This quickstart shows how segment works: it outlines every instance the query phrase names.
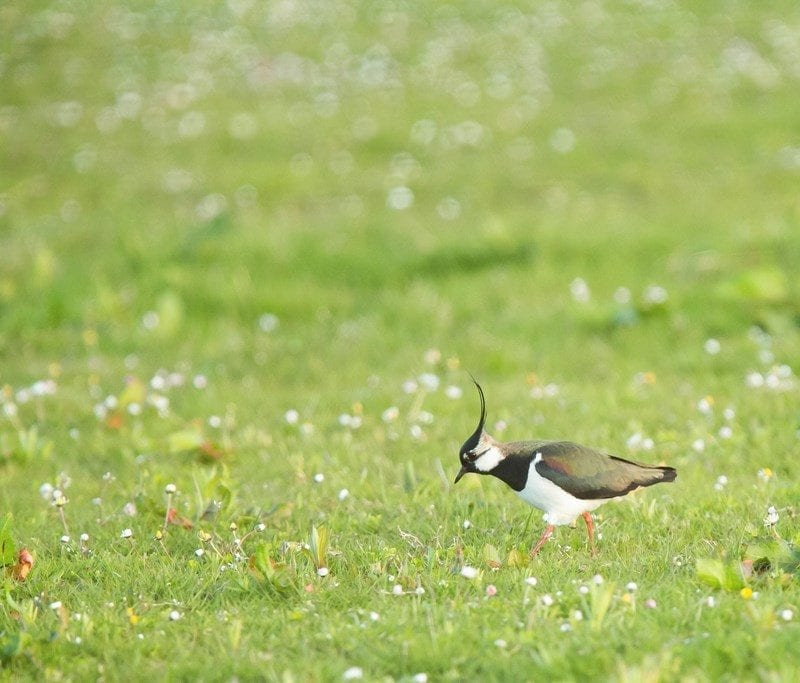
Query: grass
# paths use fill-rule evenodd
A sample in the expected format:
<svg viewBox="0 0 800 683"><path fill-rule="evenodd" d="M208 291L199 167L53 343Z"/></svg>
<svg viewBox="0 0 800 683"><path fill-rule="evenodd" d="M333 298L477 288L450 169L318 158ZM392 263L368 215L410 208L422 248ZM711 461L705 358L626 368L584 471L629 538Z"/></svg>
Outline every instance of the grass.
<svg viewBox="0 0 800 683"><path fill-rule="evenodd" d="M708 2L692 9L658 3L257 3L10 3L0 8L0 176L0 540L7 554L0 611L0 680L343 680L795 680L798 658L798 382L793 372L800 349L798 150L800 14L795 3ZM486 389L490 426L504 438L568 438L627 457L677 466L679 479L598 509L599 555L589 556L583 528L560 527L535 561L526 554L542 530L541 515L518 501L499 481L468 476L454 489L458 447L474 428L478 407L468 372ZM24 582L9 575L21 547L35 559ZM68 501L60 508L39 495L42 484L60 487ZM769 506L777 508L777 524L764 526Z"/></svg>

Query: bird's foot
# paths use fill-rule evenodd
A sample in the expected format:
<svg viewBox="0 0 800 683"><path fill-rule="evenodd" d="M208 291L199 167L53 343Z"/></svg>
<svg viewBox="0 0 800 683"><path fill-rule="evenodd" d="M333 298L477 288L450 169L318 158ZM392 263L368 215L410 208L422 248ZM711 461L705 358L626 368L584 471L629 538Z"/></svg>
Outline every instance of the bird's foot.
<svg viewBox="0 0 800 683"><path fill-rule="evenodd" d="M553 525L548 525L544 533L530 552L530 557L533 558L537 555L543 546L547 541L553 533L554 527Z"/></svg>

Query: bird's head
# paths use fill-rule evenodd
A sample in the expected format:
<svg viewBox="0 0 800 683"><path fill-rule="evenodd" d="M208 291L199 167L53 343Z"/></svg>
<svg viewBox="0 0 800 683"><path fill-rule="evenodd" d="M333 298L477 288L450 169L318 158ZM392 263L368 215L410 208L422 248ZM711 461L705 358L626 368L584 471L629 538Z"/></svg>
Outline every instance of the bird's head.
<svg viewBox="0 0 800 683"><path fill-rule="evenodd" d="M461 467L454 481L456 484L466 473L475 472L481 474L487 474L497 465L502 456L497 443L484 429L486 416L485 400L483 391L479 384L473 379L479 393L481 410L478 426L472 435L465 441L460 450L459 455Z"/></svg>

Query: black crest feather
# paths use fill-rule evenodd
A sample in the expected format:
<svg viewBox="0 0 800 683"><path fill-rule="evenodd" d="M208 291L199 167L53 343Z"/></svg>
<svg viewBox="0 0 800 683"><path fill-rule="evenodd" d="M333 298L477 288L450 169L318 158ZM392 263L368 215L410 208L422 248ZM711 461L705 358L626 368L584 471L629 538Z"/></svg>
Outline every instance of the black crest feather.
<svg viewBox="0 0 800 683"><path fill-rule="evenodd" d="M461 449L461 454L474 450L477 446L484 428L486 415L485 400L484 394L481 387L473 377L472 379L479 393L481 407L479 423L475 431L464 443Z"/></svg>

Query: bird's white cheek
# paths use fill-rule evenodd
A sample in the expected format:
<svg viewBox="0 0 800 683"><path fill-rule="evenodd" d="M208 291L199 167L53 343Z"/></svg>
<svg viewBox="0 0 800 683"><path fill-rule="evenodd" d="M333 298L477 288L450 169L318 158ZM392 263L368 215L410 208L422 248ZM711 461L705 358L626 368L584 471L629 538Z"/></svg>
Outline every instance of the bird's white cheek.
<svg viewBox="0 0 800 683"><path fill-rule="evenodd" d="M488 472L495 468L503 458L503 456L497 447L492 446L475 461L474 465L476 469L482 472Z"/></svg>

